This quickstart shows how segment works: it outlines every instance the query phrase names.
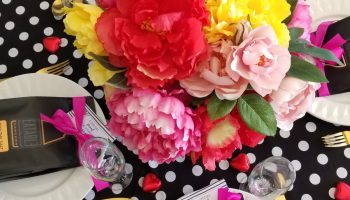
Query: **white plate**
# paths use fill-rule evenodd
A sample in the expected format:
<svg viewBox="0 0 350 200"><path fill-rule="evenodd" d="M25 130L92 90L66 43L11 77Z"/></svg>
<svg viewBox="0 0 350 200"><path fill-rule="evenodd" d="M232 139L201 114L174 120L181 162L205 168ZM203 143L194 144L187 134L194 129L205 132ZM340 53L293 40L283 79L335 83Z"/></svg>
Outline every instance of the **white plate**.
<svg viewBox="0 0 350 200"><path fill-rule="evenodd" d="M318 118L328 122L340 125L350 126L350 92L330 96L326 97L317 97L308 111L312 115ZM310 3L312 12L313 22L313 30L316 30L319 24L325 21L335 20L339 20L344 18L350 16L350 0L306 0Z"/></svg>
<svg viewBox="0 0 350 200"><path fill-rule="evenodd" d="M89 174L84 168L79 167L40 176L0 183L0 199L3 200L82 200L88 192L92 189L93 183ZM33 96L46 96L63 97L86 96L91 96L86 90L74 82L68 79L59 76L43 74L26 74L11 78L1 83L0 84L0 99ZM106 120L100 107L95 100L95 102L97 114L105 124Z"/></svg>

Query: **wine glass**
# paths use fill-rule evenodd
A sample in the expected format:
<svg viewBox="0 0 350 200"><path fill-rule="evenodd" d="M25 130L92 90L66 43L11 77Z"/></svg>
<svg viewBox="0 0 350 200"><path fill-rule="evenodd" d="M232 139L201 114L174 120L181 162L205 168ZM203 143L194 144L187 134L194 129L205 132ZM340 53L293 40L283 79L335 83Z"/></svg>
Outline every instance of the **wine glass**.
<svg viewBox="0 0 350 200"><path fill-rule="evenodd" d="M133 176L132 171L125 169L125 160L123 155L121 151L117 147L117 146L108 140L103 138L99 138L95 137L88 140L83 144L79 152L80 159L83 166L96 178L105 181L110 182L117 183L121 184L123 188L126 188L131 182Z"/></svg>
<svg viewBox="0 0 350 200"><path fill-rule="evenodd" d="M242 188L256 196L260 197L261 200L267 200L274 199L281 195L285 194L288 190L293 184L296 177L296 173L294 168L290 161L283 157L273 156L268 158L260 163L254 168L249 176L246 184Z"/></svg>

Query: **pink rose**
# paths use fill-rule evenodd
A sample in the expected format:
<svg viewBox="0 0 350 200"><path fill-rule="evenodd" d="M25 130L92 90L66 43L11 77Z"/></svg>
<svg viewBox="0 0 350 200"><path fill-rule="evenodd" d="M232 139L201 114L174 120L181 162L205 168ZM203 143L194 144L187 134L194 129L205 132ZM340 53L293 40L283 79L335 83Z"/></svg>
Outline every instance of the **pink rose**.
<svg viewBox="0 0 350 200"><path fill-rule="evenodd" d="M185 88L188 93L193 96L200 98L210 95L214 90L219 99L235 100L240 97L243 93L247 87L248 82L237 75L232 77L228 74L226 66L226 60L232 48L232 41L221 41L220 44L212 45L212 52L211 56L208 60L203 62L196 66L196 71L191 77L181 80L180 83L181 87Z"/></svg>
<svg viewBox="0 0 350 200"><path fill-rule="evenodd" d="M315 98L315 92L319 89L320 85L315 83L309 83L305 81L296 78L290 77L286 77L282 82L278 90L273 92L269 97L270 104L273 108L276 115L277 120L277 124L280 129L288 131L292 129L294 121L304 116L308 108L311 104Z"/></svg>
<svg viewBox="0 0 350 200"><path fill-rule="evenodd" d="M310 34L312 30L311 23L312 25L312 19L310 11L310 6L307 2L303 0L299 0L296 6L290 22L288 25L288 27L295 27L302 28L304 29L304 33L301 38L303 39L310 40Z"/></svg>
<svg viewBox="0 0 350 200"><path fill-rule="evenodd" d="M269 94L274 90L277 90L282 80L285 76L289 69L291 64L291 56L288 49L278 45L277 37L272 27L270 26L261 26L249 33L248 37L233 51L232 60L228 60L232 73L236 73L240 76L248 80L253 89L262 96Z"/></svg>
<svg viewBox="0 0 350 200"><path fill-rule="evenodd" d="M188 153L194 151L196 152L201 150L201 134L200 130L201 122L199 118L194 114L192 110L184 105L182 101L166 93L162 93L147 89L145 90L134 88L131 91L113 90L107 89L106 101L110 112L111 118L109 125L112 132L117 136L122 139L122 143L130 150L136 150L140 159L144 162L153 160L160 164L163 163L169 163L175 160L176 158L185 156Z"/></svg>

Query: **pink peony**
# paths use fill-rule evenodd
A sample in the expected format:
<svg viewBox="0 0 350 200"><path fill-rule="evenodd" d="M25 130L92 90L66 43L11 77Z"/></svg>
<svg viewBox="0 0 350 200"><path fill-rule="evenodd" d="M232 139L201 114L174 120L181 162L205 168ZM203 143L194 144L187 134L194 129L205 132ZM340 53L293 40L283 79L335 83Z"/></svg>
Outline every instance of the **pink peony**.
<svg viewBox="0 0 350 200"><path fill-rule="evenodd" d="M159 163L170 163L180 156L184 156L191 151L201 151L201 143L200 120L194 114L190 108L185 107L181 101L174 97L147 89L148 90L135 89L125 92L118 90L108 92L107 104L110 111L111 117L109 124L110 128L114 134L122 139L122 143L130 150L137 150L140 159L144 162L153 160Z"/></svg>
<svg viewBox="0 0 350 200"><path fill-rule="evenodd" d="M275 32L271 26L261 26L249 33L248 37L233 51L232 57L228 62L232 71L232 73L237 73L242 77L249 81L250 84L256 92L263 96L270 94L273 90L277 90L282 80L285 76L289 69L291 64L291 56L288 49L278 45L278 41Z"/></svg>
<svg viewBox="0 0 350 200"><path fill-rule="evenodd" d="M269 97L270 103L274 109L277 120L277 124L280 129L288 131L292 129L294 121L304 116L308 108L314 100L315 96L315 92L319 89L320 85L315 83L309 83L305 81L296 78L290 77L286 77L282 82L278 90L273 92Z"/></svg>
<svg viewBox="0 0 350 200"><path fill-rule="evenodd" d="M312 25L312 19L310 11L310 6L306 1L302 0L298 0L298 2L296 6L290 22L288 25L288 27L295 27L302 28L304 29L304 33L301 38L303 39L310 40L310 34L312 30L311 23Z"/></svg>
<svg viewBox="0 0 350 200"><path fill-rule="evenodd" d="M181 87L185 88L188 93L193 96L200 98L205 97L209 95L215 90L216 95L221 99L234 100L240 97L243 93L247 87L248 82L238 76L232 77L227 73L226 60L230 53L233 45L231 41L222 41L218 44L213 44L212 49L211 57L206 61L199 64L196 68L196 72L190 77L186 79L181 80L180 83Z"/></svg>

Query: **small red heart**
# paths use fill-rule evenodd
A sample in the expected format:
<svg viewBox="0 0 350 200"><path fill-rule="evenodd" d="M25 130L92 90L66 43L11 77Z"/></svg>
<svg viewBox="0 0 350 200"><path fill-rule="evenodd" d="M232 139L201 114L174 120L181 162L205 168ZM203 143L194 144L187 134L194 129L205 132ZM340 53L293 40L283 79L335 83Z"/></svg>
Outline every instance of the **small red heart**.
<svg viewBox="0 0 350 200"><path fill-rule="evenodd" d="M350 198L350 187L347 183L343 182L339 182L336 187L335 195L335 199L338 200L349 200Z"/></svg>
<svg viewBox="0 0 350 200"><path fill-rule="evenodd" d="M47 51L51 52L52 53L56 53L60 46L61 40L61 39L57 37L51 36L52 37L47 37L43 39L43 45Z"/></svg>
<svg viewBox="0 0 350 200"><path fill-rule="evenodd" d="M152 173L148 173L144 178L142 187L143 191L148 192L154 192L160 189L162 185L162 183L160 179L154 174Z"/></svg>
<svg viewBox="0 0 350 200"><path fill-rule="evenodd" d="M230 165L233 168L238 170L239 171L244 172L248 171L250 167L250 163L249 159L247 155L243 153L240 153L238 156L231 160Z"/></svg>

